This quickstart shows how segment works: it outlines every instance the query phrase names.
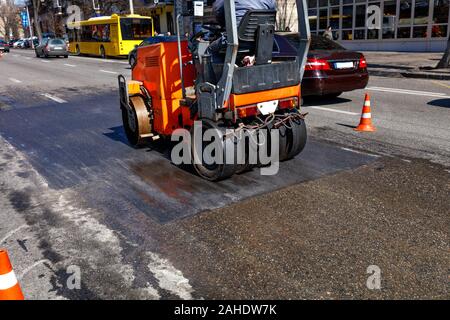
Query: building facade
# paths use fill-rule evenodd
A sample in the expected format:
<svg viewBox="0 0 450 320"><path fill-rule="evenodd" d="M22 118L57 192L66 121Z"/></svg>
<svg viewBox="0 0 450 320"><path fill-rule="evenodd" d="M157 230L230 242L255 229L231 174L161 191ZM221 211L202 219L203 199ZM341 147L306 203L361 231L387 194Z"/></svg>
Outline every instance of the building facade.
<svg viewBox="0 0 450 320"><path fill-rule="evenodd" d="M153 16L155 26L155 30L159 33L165 33L169 32L174 35L176 28L175 24L174 1L172 0L167 1L149 0L135 0L135 6L149 10L148 15Z"/></svg>
<svg viewBox="0 0 450 320"><path fill-rule="evenodd" d="M309 20L312 33L321 35L328 25L332 27L335 40L341 43L349 49L387 51L443 51L446 47L449 30L449 0L308 0Z"/></svg>
<svg viewBox="0 0 450 320"><path fill-rule="evenodd" d="M382 51L400 51L441 52L446 48L449 31L449 4L450 0L307 0L310 26L312 33L321 35L328 26L332 27L335 40L350 49ZM289 12L297 12L291 9L295 4L295 0L278 0L279 18L286 18L282 8L287 7ZM293 31L297 31L297 15L294 19L287 17L291 24L290 27Z"/></svg>

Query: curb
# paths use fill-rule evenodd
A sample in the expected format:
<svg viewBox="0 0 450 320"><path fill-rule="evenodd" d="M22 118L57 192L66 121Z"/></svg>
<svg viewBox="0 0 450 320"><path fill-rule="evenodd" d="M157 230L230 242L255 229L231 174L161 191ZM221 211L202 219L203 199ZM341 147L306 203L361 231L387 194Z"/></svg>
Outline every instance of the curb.
<svg viewBox="0 0 450 320"><path fill-rule="evenodd" d="M418 72L396 71L392 71L373 69L369 68L368 71L369 71L369 75L385 77L404 78L426 79L439 80L450 80L450 74L429 73L425 72Z"/></svg>

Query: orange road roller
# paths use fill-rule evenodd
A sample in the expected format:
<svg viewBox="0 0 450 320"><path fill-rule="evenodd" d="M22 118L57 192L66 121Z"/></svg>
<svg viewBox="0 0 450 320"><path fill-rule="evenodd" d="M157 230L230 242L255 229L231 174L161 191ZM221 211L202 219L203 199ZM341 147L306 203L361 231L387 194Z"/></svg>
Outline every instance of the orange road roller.
<svg viewBox="0 0 450 320"><path fill-rule="evenodd" d="M301 83L310 41L310 33L307 18L306 0L297 0L297 9L299 17L299 41L298 56L290 59L277 59L272 56L275 30L276 10L248 10L237 25L235 3L231 0L224 0L225 26L220 26L203 20L203 10L191 10L181 1L176 1L177 24L177 36L155 37L149 40L149 45L137 48L137 62L132 69L132 80L126 81L125 76L119 76L120 102L125 133L131 145L141 146L153 140L171 138L181 129L193 136L197 125L201 134L211 129L218 135L212 140L200 143L190 143L189 159L199 176L209 181L218 181L248 170L262 162L250 155L253 144L258 148L271 143L271 133L276 132L277 146L265 146L271 152L277 152L277 161L289 160L303 151L307 140L305 115L300 112L301 98ZM223 153L221 159L227 158L232 152L234 161L211 162L201 156L212 141L222 147L213 151ZM244 140L244 155L237 159L235 147L237 139ZM212 46L218 41L223 43L219 46ZM243 131L251 134L241 135ZM262 131L267 132L263 138Z"/></svg>

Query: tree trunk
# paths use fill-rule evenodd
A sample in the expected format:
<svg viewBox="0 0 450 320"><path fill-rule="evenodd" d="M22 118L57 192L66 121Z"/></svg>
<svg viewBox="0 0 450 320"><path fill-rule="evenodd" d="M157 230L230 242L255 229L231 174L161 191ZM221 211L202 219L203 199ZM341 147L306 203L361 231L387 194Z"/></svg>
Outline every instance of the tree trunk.
<svg viewBox="0 0 450 320"><path fill-rule="evenodd" d="M37 34L37 36L40 42L42 39L42 33L40 25L39 12L40 4L40 0L33 0L33 5L34 17L34 21L35 29Z"/></svg>
<svg viewBox="0 0 450 320"><path fill-rule="evenodd" d="M447 47L445 51L444 55L441 60L438 64L436 68L440 69L443 68L449 68L450 64L450 36L447 43Z"/></svg>

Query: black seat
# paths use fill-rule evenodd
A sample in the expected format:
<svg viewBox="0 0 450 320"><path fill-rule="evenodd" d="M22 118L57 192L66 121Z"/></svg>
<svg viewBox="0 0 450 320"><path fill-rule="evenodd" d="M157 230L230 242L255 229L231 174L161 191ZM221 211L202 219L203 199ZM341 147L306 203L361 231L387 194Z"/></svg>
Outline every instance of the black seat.
<svg viewBox="0 0 450 320"><path fill-rule="evenodd" d="M238 31L239 43L239 51L240 55L244 54L249 55L256 55L256 65L267 64L272 62L273 48L276 19L276 10L250 10L245 14L240 23Z"/></svg>

